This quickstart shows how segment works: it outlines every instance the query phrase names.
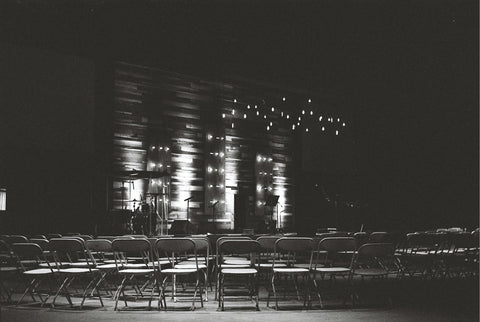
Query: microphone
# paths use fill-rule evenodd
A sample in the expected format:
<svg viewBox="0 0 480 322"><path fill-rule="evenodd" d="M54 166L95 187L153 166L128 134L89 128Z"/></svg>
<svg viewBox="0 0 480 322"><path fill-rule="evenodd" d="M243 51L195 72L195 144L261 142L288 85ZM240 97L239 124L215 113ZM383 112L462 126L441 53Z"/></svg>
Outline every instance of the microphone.
<svg viewBox="0 0 480 322"><path fill-rule="evenodd" d="M217 202L211 203L212 204L208 207L211 208L215 207L218 203L220 201L215 201Z"/></svg>
<svg viewBox="0 0 480 322"><path fill-rule="evenodd" d="M188 201L194 198L193 197L192 195L191 197L184 199L184 201Z"/></svg>

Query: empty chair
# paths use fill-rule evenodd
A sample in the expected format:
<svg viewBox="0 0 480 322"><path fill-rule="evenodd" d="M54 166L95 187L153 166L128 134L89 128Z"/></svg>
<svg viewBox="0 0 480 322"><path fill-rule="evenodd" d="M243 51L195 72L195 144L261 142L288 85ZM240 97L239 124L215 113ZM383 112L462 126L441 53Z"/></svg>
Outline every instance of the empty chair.
<svg viewBox="0 0 480 322"><path fill-rule="evenodd" d="M52 308L54 308L57 298L61 293L65 296L71 307L73 307L73 303L71 300L72 295L69 290L69 288L76 278L86 278L90 279L89 283L84 289L82 300L80 307L82 308L87 295L95 293L103 307L103 301L96 287L96 282L101 276L99 270L91 266L89 260L86 256L86 250L82 239L74 238L54 238L49 241L49 246L53 256L55 265L55 273L64 280L59 287L52 302ZM77 258L86 258L86 263L85 267L70 267L64 268L64 261L68 260L70 265L74 265Z"/></svg>
<svg viewBox="0 0 480 322"><path fill-rule="evenodd" d="M394 256L394 252L395 250L393 244L387 243L367 243L360 247L355 256L352 266L353 275L360 276L362 283L354 289L359 299L363 298L360 295L367 285L363 283L366 278L377 285L370 285L372 286L376 286L378 290L383 290L381 296L376 293L376 297L387 299L388 304L392 304L391 293L392 286L388 282L388 277L390 273L398 274L397 268L390 263L395 263ZM356 297L352 297L353 301Z"/></svg>
<svg viewBox="0 0 480 322"><path fill-rule="evenodd" d="M9 280L9 277L13 277L19 270L18 266L15 259L13 252L10 246L5 240L0 240L0 298L4 298L8 302L10 302L12 293L8 284L5 282Z"/></svg>
<svg viewBox="0 0 480 322"><path fill-rule="evenodd" d="M246 239L239 239L235 240L229 239L224 239L218 244L219 260L219 306L223 312L224 309L225 297L230 294L226 290L227 279L246 286L242 292L250 298L255 300L257 310L259 310L258 299L258 282L257 278L258 268L257 263L259 262L258 257L261 250L260 242ZM236 267L229 264L224 259L224 257L233 254L242 254L248 258L249 264L242 263ZM233 295L238 296L239 289L235 289Z"/></svg>
<svg viewBox="0 0 480 322"><path fill-rule="evenodd" d="M61 234L55 233L50 233L46 235L47 239L49 239L49 240L53 238L61 238L62 236Z"/></svg>
<svg viewBox="0 0 480 322"><path fill-rule="evenodd" d="M166 298L166 290L168 278L172 285L172 297L176 298L180 295L177 293L176 284L178 278L183 278L186 283L188 277L193 277L195 285L192 300L191 310L195 310L195 304L197 293L200 292L200 301L202 308L203 306L202 286L200 282L200 275L201 269L198 262L195 242L189 238L163 238L156 241L156 248L159 256L164 256L170 260L171 267L165 269L159 259L157 268L161 283L159 291L159 298L158 307L163 306L165 310L167 309ZM187 258L185 254L193 255L193 260L190 264L178 265L176 264Z"/></svg>
<svg viewBox="0 0 480 322"><path fill-rule="evenodd" d="M322 290L316 280L316 276L318 273L322 280L328 279L330 283L330 289L333 290L340 287L344 304L345 304L347 297L351 295L349 292L351 279L351 274L353 258L356 250L356 240L352 237L330 237L321 240L318 245L317 257L325 256L323 261L324 265L317 267L317 264L312 264L312 268L314 275L313 280L320 302L321 307L324 307L321 294ZM344 279L344 283L343 287L339 286L335 279L340 278ZM319 259L316 263L321 261Z"/></svg>
<svg viewBox="0 0 480 322"><path fill-rule="evenodd" d="M275 253L272 265L273 273L271 283L273 293L275 300L275 307L278 311L278 291L279 283L284 277L284 292L290 292L295 291L298 300L300 300L299 286L300 286L298 279L301 278L303 282L303 298L304 296L303 306L310 305L310 289L312 281L311 282L310 274L313 252L313 239L305 237L285 237L277 240L275 244ZM276 258L281 258L283 257L287 258L286 267L275 267ZM267 302L267 306L269 305L270 293L269 291ZM307 263L309 263L308 268L305 268L303 264ZM291 287L291 283L293 280L294 288Z"/></svg>
<svg viewBox="0 0 480 322"><path fill-rule="evenodd" d="M36 301L34 295L37 294L40 299L42 307L49 297L48 293L44 299L38 290L42 281L49 276L51 276L54 272L53 267L43 268L38 268L38 266L41 262L45 262L44 252L38 244L30 242L31 243L16 243L12 245L12 249L17 257L18 266L24 276L27 286L20 299L18 300L17 305L21 303L26 294L29 293L33 300ZM27 266L22 263L28 262L30 265ZM31 262L36 262L36 265L32 265Z"/></svg>
<svg viewBox="0 0 480 322"><path fill-rule="evenodd" d="M123 277L121 282L118 286L113 298L115 302L114 310L117 310L119 298L122 294L125 306L128 306L125 294L126 288L128 285L132 285L135 292L135 296L143 297L143 293L138 285L138 279L147 279L147 282L154 281L154 285L156 283L154 279L154 268L150 268L148 264L150 257L151 246L149 241L146 239L117 238L112 243L112 249L114 253L116 272L119 276ZM135 260L140 259L140 263L129 263L129 257L135 257ZM152 296L150 296L149 301L148 308L151 307Z"/></svg>

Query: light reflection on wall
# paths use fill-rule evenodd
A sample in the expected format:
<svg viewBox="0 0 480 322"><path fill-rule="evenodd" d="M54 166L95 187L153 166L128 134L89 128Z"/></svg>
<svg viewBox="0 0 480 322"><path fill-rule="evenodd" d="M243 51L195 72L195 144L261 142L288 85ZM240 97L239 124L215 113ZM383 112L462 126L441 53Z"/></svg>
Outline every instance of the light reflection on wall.
<svg viewBox="0 0 480 322"><path fill-rule="evenodd" d="M193 159L191 155L180 153L172 153L172 161L175 165L175 171L171 178L172 178L172 187L176 192L176 197L171 201L171 205L173 209L177 209L176 214L172 214L179 218L186 219L187 214L186 203L187 202L183 201L191 196L191 189L192 183L195 177L195 169L193 166ZM188 150L188 145L184 147ZM183 150L181 145L179 150Z"/></svg>

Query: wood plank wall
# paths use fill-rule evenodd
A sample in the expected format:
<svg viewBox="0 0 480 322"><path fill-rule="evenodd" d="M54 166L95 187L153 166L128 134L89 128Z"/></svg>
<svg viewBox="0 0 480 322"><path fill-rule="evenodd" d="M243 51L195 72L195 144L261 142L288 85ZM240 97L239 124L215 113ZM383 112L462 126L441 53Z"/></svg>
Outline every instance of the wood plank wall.
<svg viewBox="0 0 480 322"><path fill-rule="evenodd" d="M121 201L144 198L148 192L165 193L162 202L170 222L175 219L185 219L187 203L183 199L193 197L190 203L190 220L200 227L207 227L212 221L211 204L218 201L215 211L215 219L218 229L234 229L234 194L245 194L249 205L245 215L247 224L251 228L270 218L277 220L277 209L265 207L266 195L280 195L278 212L281 216L281 226L286 230L293 229L295 208L294 191L294 146L298 137L292 129L292 119L296 114L282 98L286 92L282 90L250 85L244 81L237 83L213 82L168 72L149 67L117 62L114 69L114 105L113 170L118 171L133 170L168 172L170 176L149 180L138 180L131 182L113 182L112 208L132 207L132 203ZM286 113L291 113L292 117L286 121Z"/></svg>

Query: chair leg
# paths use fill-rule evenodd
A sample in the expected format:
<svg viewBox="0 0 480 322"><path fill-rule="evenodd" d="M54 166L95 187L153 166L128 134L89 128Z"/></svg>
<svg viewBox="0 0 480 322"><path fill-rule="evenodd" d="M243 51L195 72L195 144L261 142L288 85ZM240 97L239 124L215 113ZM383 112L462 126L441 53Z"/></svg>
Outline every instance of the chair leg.
<svg viewBox="0 0 480 322"><path fill-rule="evenodd" d="M278 310L278 300L275 287L275 279L276 275L274 272L272 276L272 283L271 281L275 302L275 309Z"/></svg>
<svg viewBox="0 0 480 322"><path fill-rule="evenodd" d="M57 291L53 299L51 306L53 308L55 307L55 303L57 298L59 295L61 291L65 286L68 281L69 281L70 277L66 277Z"/></svg>
<svg viewBox="0 0 480 322"><path fill-rule="evenodd" d="M126 281L127 280L127 276L125 276L122 281L120 286L118 288L115 294L115 302L114 311L116 311L117 310L118 302L120 294L121 293L123 293L123 289Z"/></svg>

